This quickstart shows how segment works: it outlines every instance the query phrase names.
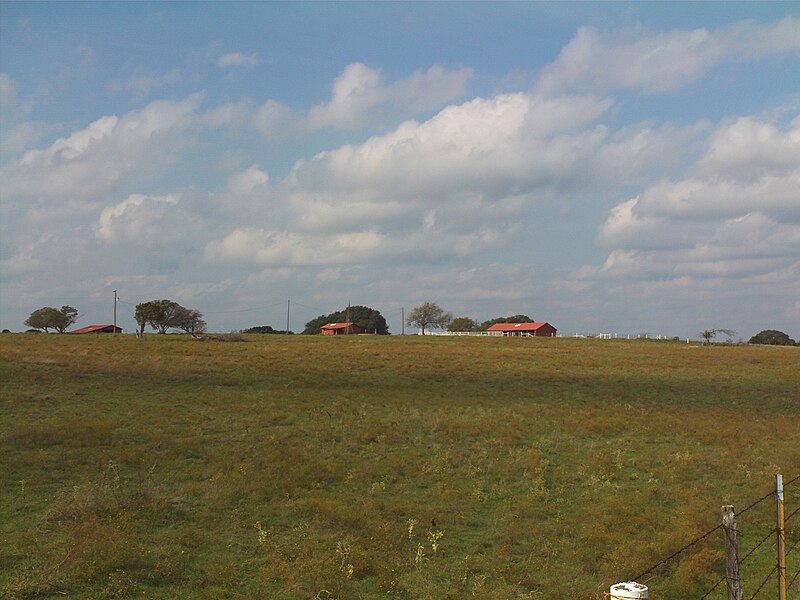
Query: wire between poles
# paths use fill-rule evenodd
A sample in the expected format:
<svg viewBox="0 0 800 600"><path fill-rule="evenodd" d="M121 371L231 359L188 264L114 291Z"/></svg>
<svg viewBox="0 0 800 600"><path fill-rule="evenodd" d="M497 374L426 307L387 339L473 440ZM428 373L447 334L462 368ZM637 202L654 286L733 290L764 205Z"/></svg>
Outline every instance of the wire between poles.
<svg viewBox="0 0 800 600"><path fill-rule="evenodd" d="M776 533L776 529L771 529L767 534L761 541L756 544L756 546L751 549L739 562L740 566L748 558L762 545Z"/></svg>
<svg viewBox="0 0 800 600"><path fill-rule="evenodd" d="M787 588L787 592L795 582L800 574L800 570L798 570L792 578L790 582L788 583Z"/></svg>
<svg viewBox="0 0 800 600"><path fill-rule="evenodd" d="M720 584L728 579L727 575L725 576L724 576L718 581L714 585L710 590L699 599L703 600L713 593Z"/></svg>
<svg viewBox="0 0 800 600"><path fill-rule="evenodd" d="M793 517L799 512L800 512L800 506L793 511L786 517L784 519L784 523L788 521Z"/></svg>
<svg viewBox="0 0 800 600"><path fill-rule="evenodd" d="M668 562L695 544L705 539L713 533L723 527L722 522L704 534L689 543L674 553L640 574L633 578L629 579L629 581L637 581L642 577L650 573L662 565Z"/></svg>
<svg viewBox="0 0 800 600"><path fill-rule="evenodd" d="M770 572L766 578L762 582L756 590L754 594L751 596L749 600L753 600L756 597L772 576L778 569L777 564Z"/></svg>
<svg viewBox="0 0 800 600"><path fill-rule="evenodd" d="M800 544L800 539L797 539L787 551L786 549L785 555L788 556L791 552L797 548L798 544Z"/></svg>

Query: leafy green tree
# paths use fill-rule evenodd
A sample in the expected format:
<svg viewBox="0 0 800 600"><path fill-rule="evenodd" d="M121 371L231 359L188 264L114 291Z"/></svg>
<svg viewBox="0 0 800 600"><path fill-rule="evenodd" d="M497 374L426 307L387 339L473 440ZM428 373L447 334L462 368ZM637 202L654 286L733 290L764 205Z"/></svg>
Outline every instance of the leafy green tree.
<svg viewBox="0 0 800 600"><path fill-rule="evenodd" d="M451 321L447 328L448 332L469 332L478 331L479 326L476 321L468 317L457 317Z"/></svg>
<svg viewBox="0 0 800 600"><path fill-rule="evenodd" d="M191 335L198 335L206 332L207 323L202 319L203 315L199 311L179 306L173 318L172 326L180 329Z"/></svg>
<svg viewBox="0 0 800 600"><path fill-rule="evenodd" d="M70 306L66 305L59 310L52 307L44 307L33 311L24 324L30 328L43 330L48 333L50 328L62 334L78 320L78 310Z"/></svg>
<svg viewBox="0 0 800 600"><path fill-rule="evenodd" d="M490 327L495 324L502 323L524 323L533 322L533 319L526 315L522 314L518 314L508 317L502 317L489 320L483 322L480 326L480 330L485 331Z"/></svg>
<svg viewBox="0 0 800 600"><path fill-rule="evenodd" d="M315 335L320 333L323 325L334 322L351 322L357 324L365 333L372 333L380 335L387 335L389 332L386 320L378 310L365 306L357 305L326 315L321 315L310 321L306 324L303 334Z"/></svg>
<svg viewBox="0 0 800 600"><path fill-rule="evenodd" d="M780 345L795 345L795 341L785 333L777 330L764 330L750 338L748 343L753 344Z"/></svg>
<svg viewBox="0 0 800 600"><path fill-rule="evenodd" d="M144 333L145 325L149 324L156 331L163 335L167 330L174 327L180 327L179 322L179 317L185 309L175 302L170 300L155 300L138 304L135 311L135 319L139 326L139 334Z"/></svg>
<svg viewBox="0 0 800 600"><path fill-rule="evenodd" d="M446 329L453 319L451 314L446 312L439 306L432 302L426 302L412 309L407 319L407 325L419 327L424 336L425 330L432 328Z"/></svg>
<svg viewBox="0 0 800 600"><path fill-rule="evenodd" d="M292 334L294 333L292 331L280 330L275 330L272 326L266 325L261 326L255 326L241 331L240 333L249 334L277 334L281 335Z"/></svg>

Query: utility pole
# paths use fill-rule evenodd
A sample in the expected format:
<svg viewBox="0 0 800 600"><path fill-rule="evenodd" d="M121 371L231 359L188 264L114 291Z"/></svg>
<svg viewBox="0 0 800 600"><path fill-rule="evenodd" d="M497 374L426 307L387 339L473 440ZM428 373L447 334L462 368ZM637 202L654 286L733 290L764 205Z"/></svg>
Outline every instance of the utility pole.
<svg viewBox="0 0 800 600"><path fill-rule="evenodd" d="M401 307L401 320L402 318L401 325L401 335L404 335L405 320L404 313L404 307Z"/></svg>
<svg viewBox="0 0 800 600"><path fill-rule="evenodd" d="M350 303L348 300L348 305L346 313L346 323L349 323L348 324L345 328L345 335L347 335L351 333L350 319Z"/></svg>
<svg viewBox="0 0 800 600"><path fill-rule="evenodd" d="M287 300L287 314L286 331L286 335L289 335L290 321L290 300Z"/></svg>
<svg viewBox="0 0 800 600"><path fill-rule="evenodd" d="M778 578L778 600L786 600L786 560L785 537L784 500L784 492L782 474L776 474L777 523L777 556Z"/></svg>
<svg viewBox="0 0 800 600"><path fill-rule="evenodd" d="M116 335L117 323L117 305L118 299L117 290L114 290L114 312L113 331L113 335Z"/></svg>

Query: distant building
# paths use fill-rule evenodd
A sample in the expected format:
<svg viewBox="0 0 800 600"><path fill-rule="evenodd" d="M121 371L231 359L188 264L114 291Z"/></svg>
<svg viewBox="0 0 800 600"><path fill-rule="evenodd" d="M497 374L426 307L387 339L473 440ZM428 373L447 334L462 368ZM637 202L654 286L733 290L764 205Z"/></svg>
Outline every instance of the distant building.
<svg viewBox="0 0 800 600"><path fill-rule="evenodd" d="M531 322L527 323L497 323L488 328L487 332L501 332L505 336L531 336L552 337L556 336L557 331L555 327L545 322Z"/></svg>
<svg viewBox="0 0 800 600"><path fill-rule="evenodd" d="M340 323L331 323L321 326L321 335L337 335L360 334L364 332L357 324L350 322L344 322Z"/></svg>
<svg viewBox="0 0 800 600"><path fill-rule="evenodd" d="M93 325L87 326L70 332L68 333L75 334L98 333L122 333L123 329L110 324L108 325Z"/></svg>

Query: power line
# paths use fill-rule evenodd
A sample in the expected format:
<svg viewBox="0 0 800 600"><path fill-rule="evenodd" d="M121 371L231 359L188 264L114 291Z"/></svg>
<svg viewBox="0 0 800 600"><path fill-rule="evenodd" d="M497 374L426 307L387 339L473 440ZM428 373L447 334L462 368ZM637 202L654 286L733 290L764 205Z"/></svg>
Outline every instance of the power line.
<svg viewBox="0 0 800 600"><path fill-rule="evenodd" d="M279 301L277 302L263 306L250 308L220 311L209 311L202 313L211 315L216 314L228 314L248 312L262 310L283 304L283 301Z"/></svg>

